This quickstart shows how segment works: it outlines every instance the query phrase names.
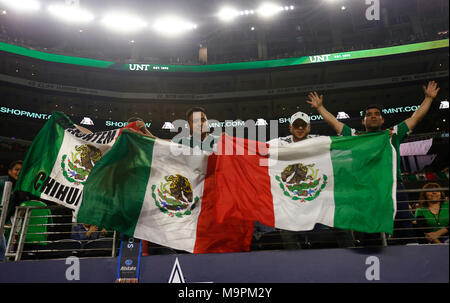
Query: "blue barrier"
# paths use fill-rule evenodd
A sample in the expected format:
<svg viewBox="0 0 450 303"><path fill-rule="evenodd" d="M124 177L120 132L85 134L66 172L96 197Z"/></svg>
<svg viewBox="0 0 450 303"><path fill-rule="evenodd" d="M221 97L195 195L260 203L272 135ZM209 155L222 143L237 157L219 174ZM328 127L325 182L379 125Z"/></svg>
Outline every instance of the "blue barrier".
<svg viewBox="0 0 450 303"><path fill-rule="evenodd" d="M283 282L306 283L351 283L356 282L383 283L400 282L404 283L419 282L449 283L449 245L412 245L410 246L393 246L374 248L329 249L313 250L265 251L245 253L156 255L141 258L139 283L163 283L184 281L188 283L201 282L228 283L276 283ZM67 259L34 261L4 262L0 264L0 283L33 282L47 283L78 282L90 283L95 282L114 283L117 273L117 258L79 258L79 280L67 280L67 272L71 270L72 263L65 264Z"/></svg>

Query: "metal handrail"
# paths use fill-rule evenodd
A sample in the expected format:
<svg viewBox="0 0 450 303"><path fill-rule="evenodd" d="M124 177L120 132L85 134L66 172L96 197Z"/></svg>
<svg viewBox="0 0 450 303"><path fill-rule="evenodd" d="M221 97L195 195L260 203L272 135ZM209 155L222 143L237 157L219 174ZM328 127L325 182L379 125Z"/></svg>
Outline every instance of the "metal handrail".
<svg viewBox="0 0 450 303"><path fill-rule="evenodd" d="M46 215L32 216L31 211L35 209L60 209L64 207L60 206L17 206L15 212L14 219L11 226L6 227L2 225L3 229L11 229L8 245L6 257L18 260L22 258L23 253L67 253L72 252L81 254L84 252L99 252L104 251L106 257L107 251L111 252L110 256L115 258L117 251L116 245L117 239L115 231L106 231L109 233L114 232L114 237L105 237L94 240L77 240L70 238L58 240L51 239L31 241L25 241L27 235L36 235L59 236L66 237L70 235L83 233L83 231L53 231L29 232L28 228L32 226L49 227L68 227L79 223L72 222L62 223L46 223L30 224L29 218L71 218L71 215ZM273 232L264 234L267 243L262 242L255 244L270 249L279 249L280 246L298 244L300 240L302 246L315 248L315 245L330 245L337 243L331 238L315 238L310 236L330 234L331 236L338 229L324 229L316 232L310 231L290 232L294 235L301 237L296 240L291 240L281 237L281 229L275 228ZM401 237L379 233L375 234L373 238L368 238L361 242L361 238L355 237L354 231L348 231L351 232L350 242L352 242L352 246L347 248L359 247L372 244L384 246L389 245L390 241L401 240L410 240L427 242L427 237L418 233L413 237L406 236ZM99 241L112 242L112 246L103 248L89 248L73 249L61 247L57 249L51 246L63 243L65 239L69 242L75 241L81 244L85 244L92 241ZM403 231L418 231L426 233L435 229L435 227L423 226L418 227L413 225L412 227L394 227L394 232ZM426 221L426 218L415 218L413 210L407 209L396 211L400 213L411 212L412 217L404 219L395 219L395 222L408 222L417 223ZM431 191L448 191L449 187L443 187L439 188L398 190L397 193L417 193ZM409 200L402 201L397 201L397 203L416 203L429 201L428 200ZM165 248L160 246L154 246L150 243L148 247L150 251L156 251ZM439 238L445 240L449 238L448 233ZM443 202L449 199L440 199L435 201ZM38 244L47 244L37 248ZM34 248L25 244L36 246ZM25 232L18 232L25 229ZM14 252L11 248L15 248Z"/></svg>
<svg viewBox="0 0 450 303"><path fill-rule="evenodd" d="M409 193L424 192L428 192L433 191L431 192L440 191L449 191L449 188L447 187L443 187L445 188L436 188L418 189L407 189L397 190L397 193Z"/></svg>
<svg viewBox="0 0 450 303"><path fill-rule="evenodd" d="M11 230L5 255L6 262L13 258L15 262L21 260L23 253L42 253L75 252L80 253L105 251L104 256L116 257L116 242L117 232L109 230L107 233L113 233L113 237L101 237L97 239L76 240L71 238L56 240L48 240L35 241L31 240L25 241L28 235L45 235L50 236L63 235L69 235L84 233L81 231L57 231L31 232L27 231L29 227L54 227L73 226L80 223L71 222L65 223L45 223L29 224L30 218L71 218L71 215L57 215L35 216L31 215L32 210L39 209L62 209L62 206L17 206L13 217L12 224L9 228ZM68 249L63 247L49 249L48 245L53 245L71 243L80 242L80 249ZM105 242L112 243L111 247L84 248L84 245L92 242L97 243ZM36 246L35 249L30 249L25 245L31 245ZM42 248L36 249L39 244L43 244Z"/></svg>

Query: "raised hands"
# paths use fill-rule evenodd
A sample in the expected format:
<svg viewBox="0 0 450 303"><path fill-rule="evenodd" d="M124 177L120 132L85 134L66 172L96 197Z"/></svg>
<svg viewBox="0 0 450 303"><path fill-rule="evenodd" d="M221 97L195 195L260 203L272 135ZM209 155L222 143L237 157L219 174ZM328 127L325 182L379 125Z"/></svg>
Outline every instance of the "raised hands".
<svg viewBox="0 0 450 303"><path fill-rule="evenodd" d="M436 97L440 89L435 81L429 81L427 87L423 86L423 88L425 96L426 97L433 99Z"/></svg>
<svg viewBox="0 0 450 303"><path fill-rule="evenodd" d="M433 100L437 95L440 89L438 86L437 82L433 81L429 81L426 87L424 86L423 85L423 89L425 96L425 97L423 101L418 110L415 111L411 117L405 120L406 123L409 129L409 130L413 130L416 126L425 116L429 110L431 106L431 104Z"/></svg>
<svg viewBox="0 0 450 303"><path fill-rule="evenodd" d="M317 92L310 92L308 95L309 100L305 101L310 104L312 104L310 105L316 109L320 108L323 104L323 95L318 96Z"/></svg>
<svg viewBox="0 0 450 303"><path fill-rule="evenodd" d="M308 98L309 98L306 102L310 104L312 107L316 109L319 114L323 117L324 121L328 124L335 130L338 135L342 132L344 125L343 123L337 120L335 116L330 113L323 105L323 95L319 95L317 92L311 92L308 94Z"/></svg>
<svg viewBox="0 0 450 303"><path fill-rule="evenodd" d="M129 131L145 136L152 138L157 138L150 132L149 132L145 125L146 124L142 121L138 120L137 122L136 120L136 125L139 130L139 131L135 129L130 127L131 128L125 128Z"/></svg>
<svg viewBox="0 0 450 303"><path fill-rule="evenodd" d="M136 125L140 130L141 134L152 138L157 138L152 134L150 133L146 127L144 122L139 120L137 122L136 120Z"/></svg>

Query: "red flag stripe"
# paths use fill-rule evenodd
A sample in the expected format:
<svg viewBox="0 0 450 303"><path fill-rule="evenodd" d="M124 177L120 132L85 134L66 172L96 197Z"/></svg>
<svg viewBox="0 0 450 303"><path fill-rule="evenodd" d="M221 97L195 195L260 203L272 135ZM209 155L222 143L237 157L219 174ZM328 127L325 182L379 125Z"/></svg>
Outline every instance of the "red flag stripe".
<svg viewBox="0 0 450 303"><path fill-rule="evenodd" d="M198 219L196 241L194 249L194 253L213 253L236 252L249 251L254 229L254 222L250 221L233 218L225 218L221 223L217 222L216 213L220 211L216 208L222 203L217 203L218 196L215 187L216 182L214 173L217 160L217 155L211 155L208 160L207 175L205 179L203 197L201 207L201 212Z"/></svg>

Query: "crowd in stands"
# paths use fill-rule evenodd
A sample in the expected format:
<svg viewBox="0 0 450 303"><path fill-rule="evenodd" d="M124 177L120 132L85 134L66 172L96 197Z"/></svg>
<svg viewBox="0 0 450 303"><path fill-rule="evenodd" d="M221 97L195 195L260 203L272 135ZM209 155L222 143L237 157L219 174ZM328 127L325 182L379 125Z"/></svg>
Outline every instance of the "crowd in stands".
<svg viewBox="0 0 450 303"><path fill-rule="evenodd" d="M397 211L394 223L394 234L386 240L381 233L370 234L338 229L319 224L312 231L302 232L289 232L262 225L256 221L252 250L267 249L292 249L349 247L380 245L387 243L395 245L417 243L448 243L449 202L444 183L448 185L448 167L440 172L425 174L423 181L429 181L422 187L425 191L420 193L418 200L412 200L413 195L406 194L403 182L411 180L402 180L401 171L398 175L397 186ZM49 243L72 240L80 244L87 243L107 237L109 232L101 227L80 223L72 223L72 210L57 208L55 203L23 195L19 200L20 204L11 204L8 213L15 206L46 207L32 210L32 217L36 217L32 225L36 225L37 230L29 229L25 242L27 250L38 250ZM347 126L327 111L324 106L323 95L309 93L307 102L324 117L325 122L333 128L338 135L345 136L363 135L372 132L383 131L384 119L380 105L370 105L364 111L362 120L365 131L358 131ZM386 131L390 131L392 143L398 152L400 143L405 137L425 116L433 100L437 95L439 88L436 82L430 81L423 89L425 97L419 109L412 116ZM202 108L196 107L189 110L186 117L190 127L191 135L178 143L193 147L198 146L205 150L210 150L217 138L204 131L208 128L202 126L207 122L206 111ZM273 139L267 143L272 146L286 146L293 143L312 138L309 134L311 128L309 115L297 111L290 119L289 130L292 135ZM3 187L6 181L16 182L22 165L22 161L15 161L8 166L8 175L0 178L0 192L3 192ZM133 131L145 136L156 138L145 126L144 120L132 117L129 122L141 123ZM160 253L179 253L175 250L150 243L146 254L160 250ZM6 239L2 238L2 254L5 249ZM198 120L194 120L194 113L199 113ZM20 216L24 215L22 211L17 213ZM197 142L195 138L199 138L201 142ZM440 190L433 191L434 187Z"/></svg>

